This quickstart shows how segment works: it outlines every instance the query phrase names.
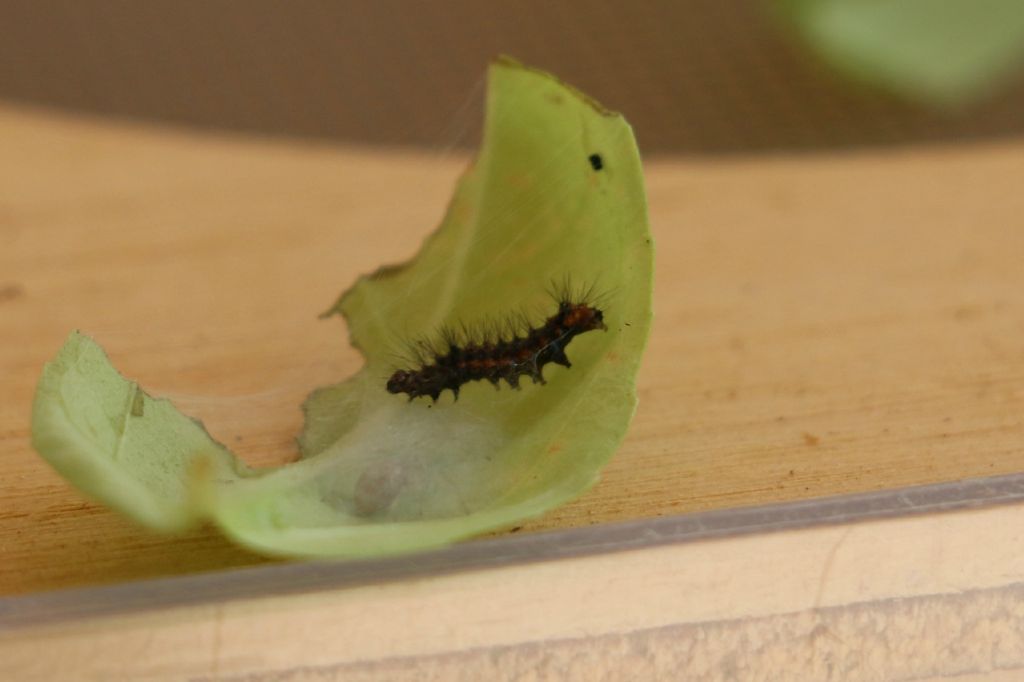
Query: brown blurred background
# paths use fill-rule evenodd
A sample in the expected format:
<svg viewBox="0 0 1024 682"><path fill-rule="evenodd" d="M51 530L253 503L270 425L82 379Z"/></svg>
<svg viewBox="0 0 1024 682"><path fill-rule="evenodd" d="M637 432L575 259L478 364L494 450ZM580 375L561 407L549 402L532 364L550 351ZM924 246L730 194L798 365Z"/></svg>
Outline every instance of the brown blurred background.
<svg viewBox="0 0 1024 682"><path fill-rule="evenodd" d="M630 118L645 152L726 153L827 148L1018 135L1024 130L1024 82L1018 81L996 97L957 114L938 113L850 83L828 71L790 42L757 0L656 0L634 3L600 0L558 3L533 0L511 2L378 0L273 2L269 0L227 1L150 0L143 2L52 0L0 3L0 100L124 117L231 130L391 145L420 145L429 148L476 144L485 63L501 51L556 73Z"/></svg>

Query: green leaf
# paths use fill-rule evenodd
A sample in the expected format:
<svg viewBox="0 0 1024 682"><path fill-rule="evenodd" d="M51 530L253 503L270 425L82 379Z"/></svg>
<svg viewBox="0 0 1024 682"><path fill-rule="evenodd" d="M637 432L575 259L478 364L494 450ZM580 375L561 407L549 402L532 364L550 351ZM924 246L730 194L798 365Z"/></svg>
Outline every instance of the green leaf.
<svg viewBox="0 0 1024 682"><path fill-rule="evenodd" d="M185 531L204 514L208 484L229 485L252 473L222 446L212 440L199 423L182 415L167 400L153 399L114 370L100 346L77 331L72 333L55 359L46 365L37 389L33 409L32 445L64 476L92 497L159 531Z"/></svg>
<svg viewBox="0 0 1024 682"><path fill-rule="evenodd" d="M907 96L943 106L957 105L986 94L1020 66L1024 53L1024 4L1019 0L776 0L784 15L815 50L835 66L855 76Z"/></svg>
<svg viewBox="0 0 1024 682"><path fill-rule="evenodd" d="M369 556L431 547L537 516L591 487L624 436L636 404L635 379L651 320L652 254L639 156L626 121L550 76L502 58L491 65L484 141L478 159L460 182L443 223L412 263L363 277L329 310L347 318L352 341L366 356L365 368L346 382L315 391L305 403L306 427L300 439L303 460L279 468L252 472L167 402L149 398L112 369L97 344L76 333L47 367L37 393L33 426L35 446L57 469L86 492L152 528L175 531L199 519L210 519L236 541L266 553L301 556ZM607 330L582 334L566 348L573 367L546 366L547 385L525 384L520 392L477 382L464 386L457 402L447 392L438 403L387 393L384 382L395 368L395 354L446 325L486 326L517 311L534 311L538 322L556 310L547 289L565 278L602 290Z"/></svg>

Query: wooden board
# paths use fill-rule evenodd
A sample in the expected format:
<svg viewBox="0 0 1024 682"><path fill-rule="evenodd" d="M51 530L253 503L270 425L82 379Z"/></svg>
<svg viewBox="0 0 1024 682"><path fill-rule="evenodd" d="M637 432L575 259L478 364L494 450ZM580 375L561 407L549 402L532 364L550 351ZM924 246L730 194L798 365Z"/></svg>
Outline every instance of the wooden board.
<svg viewBox="0 0 1024 682"><path fill-rule="evenodd" d="M523 532L1013 472L1024 468L1024 140L999 145L726 161L652 159L648 165L649 199L657 249L656 323L640 380L641 404L629 436L595 488L577 501L524 526ZM226 568L266 562L207 531L179 539L153 536L79 496L31 450L28 412L36 378L71 328L81 328L101 341L120 370L205 421L211 432L255 465L283 462L297 455L292 439L302 424L297 407L308 390L352 373L361 362L338 322L315 318L359 273L408 257L439 220L463 158L235 138L62 118L25 110L0 110L0 595Z"/></svg>

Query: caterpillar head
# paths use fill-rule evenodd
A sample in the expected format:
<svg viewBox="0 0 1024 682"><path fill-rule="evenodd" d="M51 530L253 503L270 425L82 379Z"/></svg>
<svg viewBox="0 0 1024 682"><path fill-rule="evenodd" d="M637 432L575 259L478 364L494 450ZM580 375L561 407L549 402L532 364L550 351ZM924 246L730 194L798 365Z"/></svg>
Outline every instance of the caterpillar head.
<svg viewBox="0 0 1024 682"><path fill-rule="evenodd" d="M403 370L399 370L394 372L388 380L386 385L388 392L393 394L406 393L413 395L416 389L416 373L411 371Z"/></svg>
<svg viewBox="0 0 1024 682"><path fill-rule="evenodd" d="M562 324L578 333L598 329L607 331L607 327L603 321L603 311L583 303L567 303L561 303Z"/></svg>

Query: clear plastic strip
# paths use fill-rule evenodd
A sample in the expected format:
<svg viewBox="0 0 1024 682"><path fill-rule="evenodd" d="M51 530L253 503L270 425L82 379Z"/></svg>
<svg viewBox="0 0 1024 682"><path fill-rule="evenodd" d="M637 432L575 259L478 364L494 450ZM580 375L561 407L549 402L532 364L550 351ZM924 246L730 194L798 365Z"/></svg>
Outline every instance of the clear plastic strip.
<svg viewBox="0 0 1024 682"><path fill-rule="evenodd" d="M885 518L959 511L1024 502L1024 473L752 507L737 508L474 541L431 552L373 560L301 562L49 592L0 598L0 633L24 626L127 613L134 611L171 608L241 599L304 593L451 573L682 543L826 525L846 524Z"/></svg>

